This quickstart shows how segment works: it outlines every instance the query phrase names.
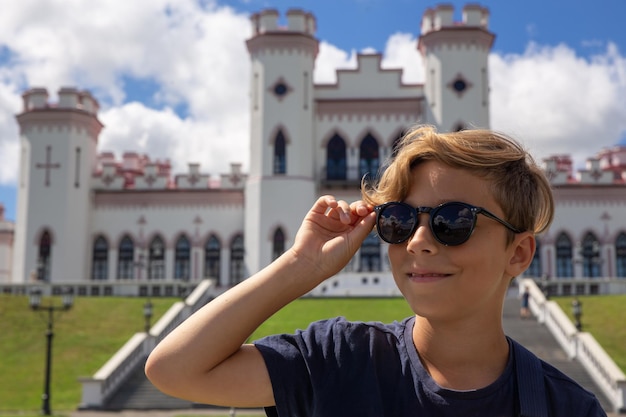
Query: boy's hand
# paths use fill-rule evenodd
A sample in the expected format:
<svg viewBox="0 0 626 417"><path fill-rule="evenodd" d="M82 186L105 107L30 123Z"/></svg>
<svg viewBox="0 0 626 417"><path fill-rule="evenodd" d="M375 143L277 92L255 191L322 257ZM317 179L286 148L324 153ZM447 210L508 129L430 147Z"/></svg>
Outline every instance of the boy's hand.
<svg viewBox="0 0 626 417"><path fill-rule="evenodd" d="M338 201L332 196L327 195L319 198L305 217L295 239L294 245L291 249L295 254L296 258L311 264L312 271L317 271L322 275L320 279L325 279L337 273L345 266L360 247L363 241L371 231L375 222L373 207L361 201L357 201L350 204L342 200Z"/></svg>

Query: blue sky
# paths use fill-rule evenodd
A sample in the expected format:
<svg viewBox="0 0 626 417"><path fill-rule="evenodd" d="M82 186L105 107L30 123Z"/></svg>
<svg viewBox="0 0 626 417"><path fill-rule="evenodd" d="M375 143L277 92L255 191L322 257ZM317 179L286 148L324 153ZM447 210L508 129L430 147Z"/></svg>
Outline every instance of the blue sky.
<svg viewBox="0 0 626 417"><path fill-rule="evenodd" d="M438 2L402 0L338 0L328 1L244 0L240 1L178 0L89 1L85 0L22 0L4 5L0 18L0 202L6 206L6 218L14 220L17 176L18 132L14 116L21 111L21 93L29 87L47 87L53 99L60 86L74 86L91 91L101 103L100 119L106 126L100 137L98 151L113 151L119 159L124 151L144 152L154 159L170 159L176 173L186 171L188 162L200 162L201 170L215 175L228 170L230 162L247 163L248 85L249 65L244 43L250 34L249 15L265 8L275 8L283 15L288 8L300 8L313 13L317 20L317 36L321 43L314 76L316 83L333 82L335 69L354 67L356 52L383 52L383 66L403 68L405 82L423 82L415 45L424 9L436 6ZM512 134L522 141L538 159L553 154L571 154L579 166L604 147L626 142L626 33L622 28L626 9L625 0L536 0L516 1L494 0L476 2L490 9L489 29L497 35L490 59L492 106L492 127ZM465 2L453 0L458 21Z"/></svg>

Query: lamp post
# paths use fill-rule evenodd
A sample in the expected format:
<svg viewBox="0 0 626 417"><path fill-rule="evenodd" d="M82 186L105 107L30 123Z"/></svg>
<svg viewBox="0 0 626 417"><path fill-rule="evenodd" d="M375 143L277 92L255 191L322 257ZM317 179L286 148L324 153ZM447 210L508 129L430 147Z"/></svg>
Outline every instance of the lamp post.
<svg viewBox="0 0 626 417"><path fill-rule="evenodd" d="M33 311L47 311L48 317L46 336L47 341L46 356L45 371L44 392L42 396L42 415L51 415L50 402L50 386L51 370L52 348L54 311L67 311L73 306L73 295L71 291L64 291L62 298L62 305L58 306L53 304L45 305L41 305L42 295L40 289L35 289L30 292L30 306Z"/></svg>
<svg viewBox="0 0 626 417"><path fill-rule="evenodd" d="M143 307L143 311L145 322L145 333L149 333L151 325L151 318L153 314L153 306L149 298L144 305Z"/></svg>

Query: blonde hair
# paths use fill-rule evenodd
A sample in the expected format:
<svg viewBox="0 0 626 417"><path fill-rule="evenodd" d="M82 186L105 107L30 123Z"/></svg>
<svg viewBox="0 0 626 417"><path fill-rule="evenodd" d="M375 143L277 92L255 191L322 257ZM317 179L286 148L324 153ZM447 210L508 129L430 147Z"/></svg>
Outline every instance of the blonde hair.
<svg viewBox="0 0 626 417"><path fill-rule="evenodd" d="M433 160L455 168L459 168L488 181L494 198L504 212L505 219L519 230L540 233L548 228L554 216L554 202L550 184L529 153L513 139L503 134L488 130L465 130L447 133L438 133L434 127L426 125L418 125L406 133L397 146L397 152L377 182L373 184L362 183L363 200L372 205L377 205L389 201L402 201L406 199L412 184L412 169L423 161ZM511 231L509 241L514 237Z"/></svg>

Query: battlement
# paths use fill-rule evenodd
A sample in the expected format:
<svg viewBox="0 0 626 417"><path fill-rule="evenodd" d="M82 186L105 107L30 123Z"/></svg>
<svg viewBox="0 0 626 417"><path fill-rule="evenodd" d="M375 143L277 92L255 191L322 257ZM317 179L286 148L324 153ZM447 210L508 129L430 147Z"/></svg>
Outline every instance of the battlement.
<svg viewBox="0 0 626 417"><path fill-rule="evenodd" d="M626 146L617 146L603 150L595 157L587 158L584 168L575 171L573 161L569 155L564 154L551 156L543 160L543 168L552 185L593 185L626 184Z"/></svg>
<svg viewBox="0 0 626 417"><path fill-rule="evenodd" d="M300 9L291 9L286 12L287 23L286 27L279 25L279 12L275 9L267 9L252 15L251 18L253 36L260 35L269 32L290 32L303 33L314 37L316 30L316 20L313 14L304 11Z"/></svg>
<svg viewBox="0 0 626 417"><path fill-rule="evenodd" d="M75 109L82 110L91 114L96 115L99 109L99 102L92 96L90 92L85 90L81 91L72 87L62 87L58 92L58 103L49 103L49 95L47 89L43 88L32 88L23 93L23 111L28 112L33 110L54 108L59 109Z"/></svg>
<svg viewBox="0 0 626 417"><path fill-rule="evenodd" d="M489 9L476 4L469 4L464 6L462 10L462 19L459 23L454 21L454 6L447 4L443 4L426 10L422 18L421 27L421 34L424 35L430 32L440 30L444 28L476 27L488 29L489 15Z"/></svg>

